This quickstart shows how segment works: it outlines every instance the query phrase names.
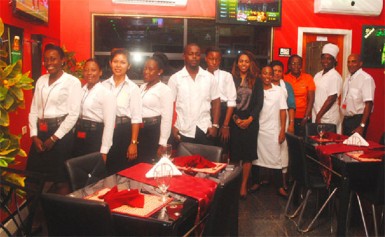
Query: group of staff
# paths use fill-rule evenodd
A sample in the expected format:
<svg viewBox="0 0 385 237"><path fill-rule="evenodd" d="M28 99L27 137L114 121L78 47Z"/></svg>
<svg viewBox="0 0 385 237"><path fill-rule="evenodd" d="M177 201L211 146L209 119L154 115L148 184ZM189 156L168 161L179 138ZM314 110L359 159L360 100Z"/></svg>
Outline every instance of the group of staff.
<svg viewBox="0 0 385 237"><path fill-rule="evenodd" d="M240 192L241 198L246 198L247 193L258 191L262 182L260 169L266 169L273 172L274 181L279 195L286 196L288 155L284 132L289 132L303 135L304 127L313 118L313 122L328 122L329 114L334 115L334 107L341 92L340 87L341 82L334 68L338 51L335 45L325 45L321 57L323 69L313 80L312 76L302 72L302 58L295 54L289 58L287 73L283 76L284 66L279 60L260 68L254 55L248 51L241 52L234 61L231 73L219 69L222 59L221 50L215 47L208 47L205 53L207 71L201 67L201 49L197 44L189 43L183 50L184 68L172 74L166 85L162 80L166 65L160 56L154 56L146 60L143 71L144 83L140 87L128 78L127 73L131 67L129 52L124 49L112 49L109 61L113 76L101 82L102 71L98 60L91 58L84 63L83 78L86 83L82 88L79 79L63 71L64 59L64 52L59 46L48 44L44 50L44 65L49 73L40 77L36 84L29 117L30 134L33 142L28 157L27 170L38 171L46 174L52 191L64 194L69 192L69 188L64 163L67 159L97 151L101 153L109 173L114 173L140 162L153 163L163 152L170 139L176 143L185 142L222 146L225 157L233 162L242 162L243 176ZM346 123L356 131L363 133L362 128L367 128L374 95L374 83L368 81L372 87L357 96L357 89L349 83L357 76L356 72L363 73L359 56L352 54L348 60L348 67L351 74L344 90L341 108L347 115L346 120L350 119L350 112L352 107L359 109L359 124ZM248 182L251 174L253 182ZM172 125L174 113L176 119Z"/></svg>

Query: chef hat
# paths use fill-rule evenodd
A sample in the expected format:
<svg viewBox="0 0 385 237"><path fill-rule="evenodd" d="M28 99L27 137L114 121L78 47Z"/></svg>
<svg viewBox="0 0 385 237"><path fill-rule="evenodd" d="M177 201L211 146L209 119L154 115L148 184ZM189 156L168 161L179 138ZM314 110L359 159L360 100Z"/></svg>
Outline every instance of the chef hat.
<svg viewBox="0 0 385 237"><path fill-rule="evenodd" d="M325 44L322 49L322 54L325 54L326 53L331 55L335 58L333 59L337 59L337 55L339 51L339 49L337 45L330 43L326 44Z"/></svg>

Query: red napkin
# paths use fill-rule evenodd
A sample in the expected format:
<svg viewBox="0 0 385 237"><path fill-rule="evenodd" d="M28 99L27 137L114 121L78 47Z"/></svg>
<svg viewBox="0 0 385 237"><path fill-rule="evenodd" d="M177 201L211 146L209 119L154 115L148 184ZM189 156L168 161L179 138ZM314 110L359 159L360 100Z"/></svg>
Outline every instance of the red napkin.
<svg viewBox="0 0 385 237"><path fill-rule="evenodd" d="M128 205L134 207L143 208L144 206L144 195L140 194L138 190L139 189L126 190L118 191L117 186L114 186L112 189L103 195L98 196L99 198L104 199L105 202L107 202L111 210L112 210L123 205Z"/></svg>
<svg viewBox="0 0 385 237"><path fill-rule="evenodd" d="M362 154L358 157L363 158L381 158L385 155L385 151L375 150L370 150L368 151L364 151L366 152Z"/></svg>
<svg viewBox="0 0 385 237"><path fill-rule="evenodd" d="M333 133L335 132L327 132L323 135L323 139L321 140L319 135L309 136L309 137L317 142L341 142L348 138L349 137L344 135Z"/></svg>
<svg viewBox="0 0 385 237"><path fill-rule="evenodd" d="M208 168L217 167L215 166L217 165L212 162L199 155L194 155L190 156L187 156L175 157L173 161L173 163L177 166L184 167L203 168Z"/></svg>

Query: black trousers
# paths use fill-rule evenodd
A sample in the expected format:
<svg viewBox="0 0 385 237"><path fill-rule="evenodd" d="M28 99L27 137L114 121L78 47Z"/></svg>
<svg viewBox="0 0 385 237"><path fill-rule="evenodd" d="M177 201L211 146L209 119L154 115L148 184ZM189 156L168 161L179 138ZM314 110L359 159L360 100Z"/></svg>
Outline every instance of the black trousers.
<svg viewBox="0 0 385 237"><path fill-rule="evenodd" d="M72 157L75 157L95 152L99 152L101 147L103 132L103 127L101 127L94 130L80 129L77 128L75 131L75 140L74 147L72 155ZM84 133L84 137L82 136Z"/></svg>
<svg viewBox="0 0 385 237"><path fill-rule="evenodd" d="M126 123L116 124L114 131L113 140L113 144L111 147L107 156L106 166L109 174L114 174L133 165L134 163L128 161L127 154L128 147L131 142L131 133L132 129L131 126L131 122Z"/></svg>
<svg viewBox="0 0 385 237"><path fill-rule="evenodd" d="M305 126L301 126L301 121L302 123L303 118L295 118L294 121L295 125L294 123L294 129L295 135L302 137L304 137L306 135L305 130ZM307 123L309 123L312 121L310 120L309 119Z"/></svg>
<svg viewBox="0 0 385 237"><path fill-rule="evenodd" d="M350 116L345 116L343 120L343 134L348 136L352 135L353 130L357 128L360 124L362 119L363 114L356 114L358 115ZM363 133L363 135L364 139L366 137L367 129L369 122L369 118L368 121L367 120Z"/></svg>
<svg viewBox="0 0 385 237"><path fill-rule="evenodd" d="M144 125L144 127L140 129L138 141L139 141L138 148L138 162L153 163L157 161L158 159L157 155L157 151L159 146L160 130L160 123L156 123L158 124L148 125Z"/></svg>

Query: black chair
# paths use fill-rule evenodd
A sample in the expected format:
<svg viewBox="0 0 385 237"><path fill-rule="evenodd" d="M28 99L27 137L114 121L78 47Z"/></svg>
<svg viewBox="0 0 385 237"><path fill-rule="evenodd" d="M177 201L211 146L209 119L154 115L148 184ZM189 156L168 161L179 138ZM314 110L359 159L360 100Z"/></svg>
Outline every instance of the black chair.
<svg viewBox="0 0 385 237"><path fill-rule="evenodd" d="M50 193L46 193L41 195L41 203L46 220L47 228L49 236L113 236L115 232L111 213L107 203L99 201L88 200L55 194Z"/></svg>
<svg viewBox="0 0 385 237"><path fill-rule="evenodd" d="M385 133L384 131L379 141L379 144L384 145L385 145Z"/></svg>
<svg viewBox="0 0 385 237"><path fill-rule="evenodd" d="M382 231L384 227L384 182L385 176L384 178L385 166L385 156L382 156L382 160L380 165L378 167L378 172L375 174L376 176L372 183L366 183L366 185L352 185L352 190L349 203L348 214L348 219L350 219L350 214L353 192L357 199L358 204L360 211L361 217L365 232L366 236L369 236L367 225L367 222L365 218L364 211L363 207L361 203L366 202L370 204L371 208L371 214L373 218L374 236L379 236L379 232L378 223L382 223ZM377 207L382 208L381 213L379 216L380 222L377 221L377 213L376 211ZM381 236L383 236L383 232Z"/></svg>
<svg viewBox="0 0 385 237"><path fill-rule="evenodd" d="M232 171L226 171L226 175L223 185L219 185L215 193L203 233L203 236L238 236L238 224L239 202L239 192L242 180L242 166L238 166Z"/></svg>
<svg viewBox="0 0 385 237"><path fill-rule="evenodd" d="M72 190L74 191L96 182L106 177L107 173L106 167L101 154L102 153L96 152L85 155L69 159L65 163L66 168L68 173Z"/></svg>
<svg viewBox="0 0 385 237"><path fill-rule="evenodd" d="M302 218L305 210L308 203L309 198L313 191L317 191L317 199L316 203L318 204L318 191L328 191L328 188L322 177L320 173L309 172L309 164L310 160L306 156L305 150L305 146L303 138L290 133L286 133L286 138L288 146L290 163L290 167L294 181L285 209L285 216L291 219L295 218L299 212L299 217L298 222L295 222L297 226L297 230L303 233L309 231L314 223L330 201L336 192L338 188L334 188L325 201L314 217L306 227L302 227ZM305 197L298 207L294 212L290 214L289 210L293 203L294 193L299 190L296 188L302 188L306 193Z"/></svg>
<svg viewBox="0 0 385 237"><path fill-rule="evenodd" d="M325 131L328 132L332 132L336 133L337 129L336 125L335 124L327 123L307 123L305 126L305 133L306 137L309 136L318 135L317 126L320 125L325 125Z"/></svg>
<svg viewBox="0 0 385 237"><path fill-rule="evenodd" d="M27 171L4 167L0 167L0 172L2 176L0 179L0 206L3 217L2 222L6 215L9 220L16 226L16 232L12 233L13 231L8 229L5 224L6 223L1 222L0 227L9 236L30 236L34 235L34 231L40 231L32 228L33 224L40 200L41 194L44 186L45 178L43 174ZM25 177L24 184L14 181L15 175L19 177Z"/></svg>
<svg viewBox="0 0 385 237"><path fill-rule="evenodd" d="M190 143L184 142L182 142L178 144L176 155L179 156L200 155L209 160L213 162L221 162L222 154L222 147L206 145Z"/></svg>

